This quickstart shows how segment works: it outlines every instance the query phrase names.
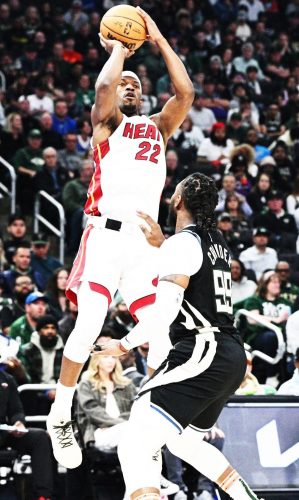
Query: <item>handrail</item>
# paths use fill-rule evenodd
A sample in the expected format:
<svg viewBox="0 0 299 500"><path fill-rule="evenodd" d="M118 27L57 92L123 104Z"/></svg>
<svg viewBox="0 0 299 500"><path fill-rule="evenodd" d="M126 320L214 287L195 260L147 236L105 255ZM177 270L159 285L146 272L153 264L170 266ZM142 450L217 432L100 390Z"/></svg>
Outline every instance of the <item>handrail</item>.
<svg viewBox="0 0 299 500"><path fill-rule="evenodd" d="M65 213L64 208L61 203L57 202L54 198L45 191L42 190L37 193L35 201L34 212L34 231L36 234L39 230L39 222L43 223L47 227L57 236L60 238L59 253L59 259L62 264L64 263L64 253L65 231ZM44 217L40 213L40 198L43 197L49 201L53 205L57 208L59 215L59 229L57 228Z"/></svg>
<svg viewBox="0 0 299 500"><path fill-rule="evenodd" d="M277 337L278 345L276 354L274 358L273 358L259 350L255 350L251 351L252 357L256 356L273 365L279 362L282 358L284 354L285 350L285 343L283 337L282 332L280 328L264 318L260 318L254 313L245 309L241 309L236 312L235 317L235 324L241 315L243 315L266 327L268 329L274 331ZM250 346L246 344L246 348L250 350Z"/></svg>
<svg viewBox="0 0 299 500"><path fill-rule="evenodd" d="M9 163L1 156L0 157L0 162L9 172L11 184L11 188L10 192L9 190L4 184L0 182L0 188L9 198L10 196L11 204L10 202L11 208L11 213L15 213L16 207L16 184L17 176L14 167Z"/></svg>

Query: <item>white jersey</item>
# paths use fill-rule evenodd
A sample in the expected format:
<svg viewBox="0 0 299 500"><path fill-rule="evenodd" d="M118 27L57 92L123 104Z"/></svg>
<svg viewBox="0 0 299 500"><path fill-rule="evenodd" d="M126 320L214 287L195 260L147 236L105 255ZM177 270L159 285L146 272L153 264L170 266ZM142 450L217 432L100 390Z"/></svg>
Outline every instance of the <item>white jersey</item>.
<svg viewBox="0 0 299 500"><path fill-rule="evenodd" d="M129 117L123 115L123 120L111 136L100 144L94 145L93 149L94 153L95 171L88 190L88 198L84 210L86 215L93 216L106 216L116 220L141 223L136 214L136 210L140 210L150 215L153 219L157 220L161 195L165 182L166 172L165 151L163 138L155 123L144 115Z"/></svg>

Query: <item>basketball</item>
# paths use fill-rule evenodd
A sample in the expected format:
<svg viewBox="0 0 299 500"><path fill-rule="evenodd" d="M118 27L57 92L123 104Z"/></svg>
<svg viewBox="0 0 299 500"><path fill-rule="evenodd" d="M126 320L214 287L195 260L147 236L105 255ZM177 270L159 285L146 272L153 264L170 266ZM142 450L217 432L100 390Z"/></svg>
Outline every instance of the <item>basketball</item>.
<svg viewBox="0 0 299 500"><path fill-rule="evenodd" d="M133 6L125 5L118 5L108 10L102 18L100 25L100 31L104 38L112 40L119 40L127 48L131 50L136 50L142 45L146 38L146 26L144 20Z"/></svg>

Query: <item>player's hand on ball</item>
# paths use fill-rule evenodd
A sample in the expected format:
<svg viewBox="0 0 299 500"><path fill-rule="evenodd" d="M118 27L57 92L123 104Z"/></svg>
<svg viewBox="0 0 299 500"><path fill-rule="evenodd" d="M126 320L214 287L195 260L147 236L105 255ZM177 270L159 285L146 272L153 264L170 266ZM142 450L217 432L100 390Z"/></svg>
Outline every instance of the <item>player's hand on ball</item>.
<svg viewBox="0 0 299 500"><path fill-rule="evenodd" d="M123 49L125 53L125 57L126 59L132 56L135 52L135 51L127 49L120 41L116 40L110 40L106 38L105 39L101 33L99 33L100 42L103 48L110 54L111 54L115 46L121 46Z"/></svg>
<svg viewBox="0 0 299 500"><path fill-rule="evenodd" d="M115 339L112 339L102 344L95 345L91 347L91 355L110 356L119 356L124 355L127 351L122 347L120 347L120 341Z"/></svg>
<svg viewBox="0 0 299 500"><path fill-rule="evenodd" d="M162 232L160 225L152 219L149 215L144 213L145 212L137 211L138 216L145 220L146 224L151 228L149 230L148 227L141 225L140 227L144 234L149 244L156 247L160 247L165 239L165 238Z"/></svg>
<svg viewBox="0 0 299 500"><path fill-rule="evenodd" d="M156 24L150 16L142 9L138 6L136 9L140 15L144 20L145 21L148 34L148 40L153 42L154 43L159 43L163 38L163 36L158 28Z"/></svg>

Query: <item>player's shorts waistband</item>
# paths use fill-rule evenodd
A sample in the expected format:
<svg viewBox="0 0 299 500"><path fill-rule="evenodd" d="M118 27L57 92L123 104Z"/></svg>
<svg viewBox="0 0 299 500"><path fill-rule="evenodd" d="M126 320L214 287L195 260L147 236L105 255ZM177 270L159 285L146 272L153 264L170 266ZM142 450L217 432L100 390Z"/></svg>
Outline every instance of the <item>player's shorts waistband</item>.
<svg viewBox="0 0 299 500"><path fill-rule="evenodd" d="M141 231L139 225L131 222L121 221L107 217L103 216L89 216L88 218L87 225L92 225L96 228L103 229L109 229L114 231L118 231L131 232Z"/></svg>

